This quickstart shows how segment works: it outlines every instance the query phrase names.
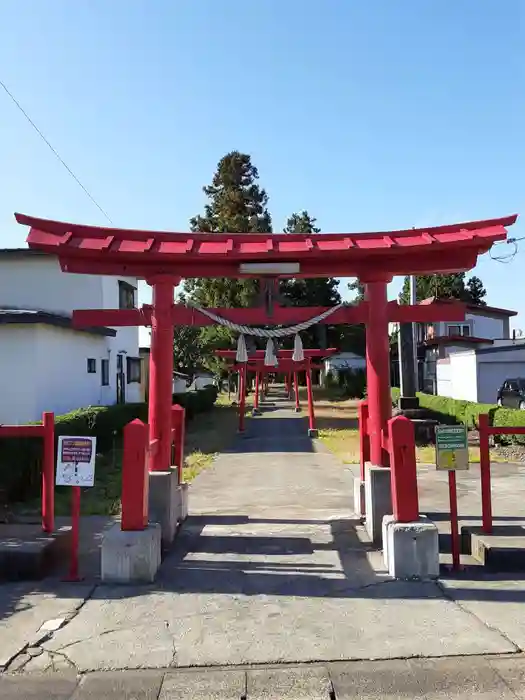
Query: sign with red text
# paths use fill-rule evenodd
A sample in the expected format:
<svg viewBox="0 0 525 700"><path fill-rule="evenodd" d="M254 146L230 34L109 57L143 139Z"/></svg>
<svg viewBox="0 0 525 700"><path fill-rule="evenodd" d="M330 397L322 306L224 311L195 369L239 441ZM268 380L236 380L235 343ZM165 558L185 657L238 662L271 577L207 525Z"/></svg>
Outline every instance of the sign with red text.
<svg viewBox="0 0 525 700"><path fill-rule="evenodd" d="M90 487L94 486L96 447L96 438L84 436L59 436L58 443L57 468L56 475L56 485L63 486L71 486Z"/></svg>

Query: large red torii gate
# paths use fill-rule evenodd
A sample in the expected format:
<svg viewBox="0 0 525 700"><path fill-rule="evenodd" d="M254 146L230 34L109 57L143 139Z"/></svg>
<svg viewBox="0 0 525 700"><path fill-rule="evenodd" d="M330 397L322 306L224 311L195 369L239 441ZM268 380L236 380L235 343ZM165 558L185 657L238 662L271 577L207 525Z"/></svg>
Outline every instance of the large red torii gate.
<svg viewBox="0 0 525 700"><path fill-rule="evenodd" d="M366 336L366 349L371 463L377 465L387 465L382 439L391 413L388 329L389 322L428 322L442 320L458 321L464 319L465 305L400 306L387 300L387 285L395 275L447 273L469 270L475 266L478 255L488 251L494 243L506 239L506 227L516 222L516 216L437 227L359 234L172 233L95 227L47 220L16 214L17 222L30 227L28 246L57 256L63 271L73 273L132 276L147 280L153 291L153 303L134 310L95 310L74 312L73 321L77 327L152 325L152 344L150 358L150 433L159 446L150 463L150 469L163 471L170 467L171 432L170 417L173 360L172 341L175 324L208 325L214 322L195 310L174 303L174 288L183 278L200 277L250 278L267 275L275 277L358 277L366 287L366 300L353 307L342 307L323 323L366 323L369 331ZM218 309L215 313L236 323L257 325L294 324L313 317L320 309L275 308L270 317L264 309Z"/></svg>

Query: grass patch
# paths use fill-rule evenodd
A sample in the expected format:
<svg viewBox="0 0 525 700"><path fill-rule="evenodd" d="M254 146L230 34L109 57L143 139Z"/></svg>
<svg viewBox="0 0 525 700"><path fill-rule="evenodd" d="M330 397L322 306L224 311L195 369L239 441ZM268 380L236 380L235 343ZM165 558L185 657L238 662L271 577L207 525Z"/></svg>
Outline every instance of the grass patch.
<svg viewBox="0 0 525 700"><path fill-rule="evenodd" d="M350 464L357 464L360 462L359 443L359 434L357 430L349 429L327 429L319 431L319 437L331 452L337 456L343 463ZM431 445L416 447L416 461L421 464L435 464L435 447ZM478 464L480 460L479 453L479 447L469 447L469 462L472 464ZM499 455L495 454L491 451L491 462L504 463L510 461Z"/></svg>

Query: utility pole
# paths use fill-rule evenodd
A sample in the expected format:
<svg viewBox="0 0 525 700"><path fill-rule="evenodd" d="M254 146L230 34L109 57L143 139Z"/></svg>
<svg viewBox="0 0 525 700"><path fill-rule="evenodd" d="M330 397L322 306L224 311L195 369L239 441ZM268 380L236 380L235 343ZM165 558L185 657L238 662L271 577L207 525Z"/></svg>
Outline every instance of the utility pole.
<svg viewBox="0 0 525 700"><path fill-rule="evenodd" d="M417 326L416 322L411 323L412 333L412 337L413 339L412 344L414 375L414 388L416 392L419 390L419 375L418 368L417 345L418 338L417 337ZM411 274L410 279L410 305L417 305L417 299L416 276Z"/></svg>

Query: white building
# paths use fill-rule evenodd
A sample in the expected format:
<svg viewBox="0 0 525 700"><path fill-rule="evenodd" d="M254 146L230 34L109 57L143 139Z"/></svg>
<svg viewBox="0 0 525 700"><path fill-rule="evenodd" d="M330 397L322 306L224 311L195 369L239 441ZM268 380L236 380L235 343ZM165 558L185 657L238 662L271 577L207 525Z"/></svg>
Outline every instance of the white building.
<svg viewBox="0 0 525 700"><path fill-rule="evenodd" d="M342 352L324 359L324 374L339 370L352 370L354 371L366 369L366 361L364 357L352 352Z"/></svg>
<svg viewBox="0 0 525 700"><path fill-rule="evenodd" d="M134 327L85 329L81 331L71 328L71 314L73 310L95 308L129 308L136 305L137 279L62 273L57 258L30 249L2 249L0 254L0 379L2 390L0 405L0 423L15 424L39 420L43 411L53 411L57 415L88 405L107 405L119 402L134 402L140 400L141 365L138 346L138 329Z"/></svg>
<svg viewBox="0 0 525 700"><path fill-rule="evenodd" d="M514 311L488 306L468 305L465 320L459 323L443 322L428 324L417 324L419 358L424 390L429 393L483 403L495 403L498 389L506 378L525 376L525 343L521 340L513 340L510 330L510 318L518 314ZM423 304L433 300L424 300Z"/></svg>

